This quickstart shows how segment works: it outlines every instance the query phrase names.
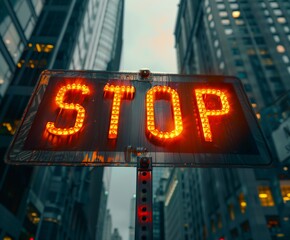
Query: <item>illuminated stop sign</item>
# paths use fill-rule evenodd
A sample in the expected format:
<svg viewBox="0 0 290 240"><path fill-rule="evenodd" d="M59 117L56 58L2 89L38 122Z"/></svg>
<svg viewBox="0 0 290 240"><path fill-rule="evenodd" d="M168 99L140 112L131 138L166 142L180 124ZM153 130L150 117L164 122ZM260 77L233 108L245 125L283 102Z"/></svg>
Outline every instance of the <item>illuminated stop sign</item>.
<svg viewBox="0 0 290 240"><path fill-rule="evenodd" d="M41 76L24 116L22 123L16 135L8 154L8 162L20 164L56 164L79 165L118 165L135 166L137 155L152 156L154 166L253 166L266 165L271 162L268 149L261 133L254 115L239 80L233 77L215 76L152 74L150 78L144 80L136 73L85 72L65 71L45 71Z"/></svg>

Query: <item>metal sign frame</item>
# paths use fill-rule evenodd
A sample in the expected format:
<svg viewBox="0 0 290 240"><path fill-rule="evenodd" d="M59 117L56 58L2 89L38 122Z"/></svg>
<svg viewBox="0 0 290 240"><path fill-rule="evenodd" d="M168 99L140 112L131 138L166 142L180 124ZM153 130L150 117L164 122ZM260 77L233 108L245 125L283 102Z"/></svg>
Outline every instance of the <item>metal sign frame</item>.
<svg viewBox="0 0 290 240"><path fill-rule="evenodd" d="M155 167L166 167L170 166L179 167L250 167L269 166L272 161L269 149L257 122L255 115L246 96L241 83L237 78L228 76L179 75L175 74L152 74L144 78L138 73L102 72L104 71L50 71L46 70L42 74L26 109L23 116L21 123L7 154L6 162L11 164L40 165L93 166L137 166L137 156L144 155L152 158L152 165ZM115 151L110 149L103 150L98 149L86 151L74 148L57 150L51 149L27 149L27 140L38 113L39 107L43 100L47 89L56 78L61 82L64 78L85 80L90 79L97 81L109 82L110 80L126 82L134 85L136 90L135 99L130 103L136 109L140 108L138 112L131 115L136 117L136 121L145 121L140 113L140 110L145 107L145 96L147 90L156 86L168 86L172 88L181 88L185 89L193 84L199 84L206 87L215 86L222 84L229 86L232 93L236 100L235 106L239 106L239 113L242 114L243 120L250 134L250 143L248 147L253 152L247 153L245 149L242 154L233 151L228 153L224 150L220 154L217 149L213 152L207 152L202 149L198 152L189 152L173 151L167 150L166 152L162 151L163 147L158 144L151 143L148 137L143 139L136 144L132 140L132 144L127 144ZM214 144L206 143L205 149L210 148L219 149ZM139 132L130 131L130 138L136 138ZM140 132L145 132L146 123L140 127ZM192 114L198 114L196 108ZM242 149L244 144L235 144L241 146ZM236 141L227 141L231 144ZM174 141L171 145L176 147ZM222 99L221 95L217 96Z"/></svg>

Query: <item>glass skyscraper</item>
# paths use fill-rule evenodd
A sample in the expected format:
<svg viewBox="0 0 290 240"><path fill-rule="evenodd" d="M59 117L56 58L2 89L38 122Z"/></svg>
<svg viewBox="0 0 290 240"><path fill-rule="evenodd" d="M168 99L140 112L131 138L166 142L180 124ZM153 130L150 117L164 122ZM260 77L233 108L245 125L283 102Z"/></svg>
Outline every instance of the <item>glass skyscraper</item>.
<svg viewBox="0 0 290 240"><path fill-rule="evenodd" d="M264 120L260 112L286 93L290 88L289 80L290 76L290 32L289 28L290 16L290 2L285 0L210 0L198 1L180 0L175 31L175 45L177 52L178 65L180 73L206 74L219 74L234 75L241 79L250 102L262 126ZM177 233L180 239L290 239L290 181L289 164L283 162L274 168L266 169L218 169L217 168L174 170L169 180L165 194L165 207L164 211L166 239L174 239ZM170 223L170 217L177 213L178 219L175 225ZM290 111L284 108L285 113Z"/></svg>
<svg viewBox="0 0 290 240"><path fill-rule="evenodd" d="M13 73L16 68L21 55L31 35L43 6L44 1L40 0L26 1L9 1L1 0L0 19L0 32L1 36L0 47L1 50L0 55L0 102L3 97L11 81Z"/></svg>
<svg viewBox="0 0 290 240"><path fill-rule="evenodd" d="M49 0L45 1L29 0L2 0L0 10L1 14L0 25L1 34L0 43L0 137L0 239L102 239L104 218L106 214L106 207L110 174L108 170L100 168L43 167L11 166L4 164L4 155L40 74L44 69L69 69L118 70L121 57L124 2L123 0Z"/></svg>

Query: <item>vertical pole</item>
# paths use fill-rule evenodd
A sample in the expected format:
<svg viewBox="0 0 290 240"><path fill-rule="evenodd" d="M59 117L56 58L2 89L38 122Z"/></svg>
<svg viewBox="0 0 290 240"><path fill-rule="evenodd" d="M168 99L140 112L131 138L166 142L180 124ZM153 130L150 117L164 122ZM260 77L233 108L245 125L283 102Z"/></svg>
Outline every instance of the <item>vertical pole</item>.
<svg viewBox="0 0 290 240"><path fill-rule="evenodd" d="M137 176L136 181L137 179L136 188L136 209L135 230L135 240L153 240L153 233L152 202L152 157L137 157Z"/></svg>

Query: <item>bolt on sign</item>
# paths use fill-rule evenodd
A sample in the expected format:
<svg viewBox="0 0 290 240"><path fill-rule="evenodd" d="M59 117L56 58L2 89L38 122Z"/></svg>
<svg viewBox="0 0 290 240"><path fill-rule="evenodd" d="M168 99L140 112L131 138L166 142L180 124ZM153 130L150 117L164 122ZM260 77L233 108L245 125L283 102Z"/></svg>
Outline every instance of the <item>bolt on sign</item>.
<svg viewBox="0 0 290 240"><path fill-rule="evenodd" d="M270 153L260 130L254 114L243 90L241 83L237 78L225 76L207 76L163 74L153 74L144 79L137 73L101 72L97 71L43 71L25 112L20 126L7 154L7 162L12 164L51 165L64 165L113 166L136 166L136 160L139 155L152 157L153 166L206 167L225 167L232 166L243 167L269 165L271 161Z"/></svg>

